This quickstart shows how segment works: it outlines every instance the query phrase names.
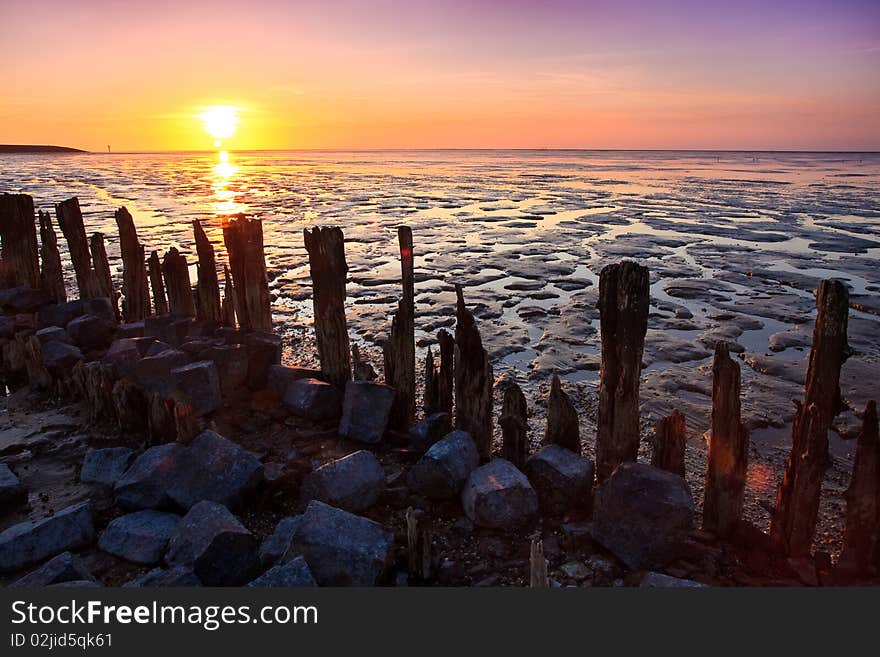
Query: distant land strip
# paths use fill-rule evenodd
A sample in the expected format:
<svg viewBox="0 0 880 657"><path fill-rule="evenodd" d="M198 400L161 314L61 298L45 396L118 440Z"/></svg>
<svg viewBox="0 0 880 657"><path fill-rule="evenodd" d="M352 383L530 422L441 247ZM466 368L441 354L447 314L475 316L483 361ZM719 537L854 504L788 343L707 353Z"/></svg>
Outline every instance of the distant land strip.
<svg viewBox="0 0 880 657"><path fill-rule="evenodd" d="M79 149L68 147L49 145L20 145L0 144L0 154L19 153L19 154L38 153L81 153L88 152Z"/></svg>

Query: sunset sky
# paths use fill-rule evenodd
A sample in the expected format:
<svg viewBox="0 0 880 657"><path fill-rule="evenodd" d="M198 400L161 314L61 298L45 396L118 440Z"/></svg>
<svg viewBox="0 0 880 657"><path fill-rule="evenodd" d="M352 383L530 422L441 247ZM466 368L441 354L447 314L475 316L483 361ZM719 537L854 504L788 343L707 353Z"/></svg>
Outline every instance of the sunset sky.
<svg viewBox="0 0 880 657"><path fill-rule="evenodd" d="M336 148L672 148L880 150L880 0L698 2L459 0L274 2L263 0L202 2L51 0L0 0L0 143L49 143L95 150L211 149L214 141L197 116L213 105L239 107L237 131L222 144L231 149Z"/></svg>

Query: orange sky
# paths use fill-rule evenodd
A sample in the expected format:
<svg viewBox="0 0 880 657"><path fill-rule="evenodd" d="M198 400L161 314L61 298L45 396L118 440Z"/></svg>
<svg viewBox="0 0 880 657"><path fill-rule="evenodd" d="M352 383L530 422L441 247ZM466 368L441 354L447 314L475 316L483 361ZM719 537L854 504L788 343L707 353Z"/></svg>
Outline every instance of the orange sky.
<svg viewBox="0 0 880 657"><path fill-rule="evenodd" d="M232 149L305 148L563 147L576 148L880 149L880 2L814 2L738 3L736 8L686 0L666 3L596 2L459 1L437 2L191 2L32 1L4 0L0 5L0 74L5 92L0 99L0 143L52 143L96 150L211 149L212 141L195 117L205 105L223 104L241 107L239 130L222 145Z"/></svg>

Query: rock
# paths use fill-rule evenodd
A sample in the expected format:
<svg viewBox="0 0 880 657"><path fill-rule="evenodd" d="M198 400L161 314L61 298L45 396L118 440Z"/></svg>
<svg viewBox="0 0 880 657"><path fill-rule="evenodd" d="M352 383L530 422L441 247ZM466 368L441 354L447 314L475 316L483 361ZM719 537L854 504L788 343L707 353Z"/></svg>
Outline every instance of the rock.
<svg viewBox="0 0 880 657"><path fill-rule="evenodd" d="M252 580L259 569L258 544L254 537L227 508L214 502L202 501L192 507L179 523L177 533L171 538L166 556L166 562L172 566L184 566L191 569L205 586L237 586Z"/></svg>
<svg viewBox="0 0 880 657"><path fill-rule="evenodd" d="M286 561L302 554L319 586L373 586L379 583L393 560L394 546L394 536L378 523L317 501L313 500L308 505L292 538Z"/></svg>
<svg viewBox="0 0 880 657"><path fill-rule="evenodd" d="M123 587L128 588L153 587L199 587L203 584L191 569L184 566L178 566L169 569L155 568L151 570L143 576L132 581L125 583Z"/></svg>
<svg viewBox="0 0 880 657"><path fill-rule="evenodd" d="M284 405L294 414L317 422L338 418L341 412L342 399L338 389L329 383L312 378L307 378L292 381L288 385L283 398Z"/></svg>
<svg viewBox="0 0 880 657"><path fill-rule="evenodd" d="M47 588L100 588L104 586L101 583L92 579L93 580L74 580L52 584Z"/></svg>
<svg viewBox="0 0 880 657"><path fill-rule="evenodd" d="M55 341L69 344L73 343L66 330L60 327L54 326L50 326L36 331L35 335L42 346L50 342Z"/></svg>
<svg viewBox="0 0 880 657"><path fill-rule="evenodd" d="M75 318L83 314L83 301L78 299L59 304L51 304L41 307L37 312L37 327L40 329L52 326L63 328L71 321Z"/></svg>
<svg viewBox="0 0 880 657"><path fill-rule="evenodd" d="M91 449L86 452L80 476L80 480L85 483L94 483L112 487L123 475L137 456L135 450L125 447L115 447L100 449Z"/></svg>
<svg viewBox="0 0 880 657"><path fill-rule="evenodd" d="M171 501L167 493L168 488L177 477L179 462L186 448L178 443L169 443L149 448L138 457L115 484L114 490L118 504L129 509L140 509L157 508L168 505Z"/></svg>
<svg viewBox="0 0 880 657"><path fill-rule="evenodd" d="M271 333L261 332L251 332L245 339L245 347L248 357L248 366L247 383L254 391L266 388L270 367L281 362L282 349L280 337Z"/></svg>
<svg viewBox="0 0 880 657"><path fill-rule="evenodd" d="M172 370L190 363L190 357L184 352L173 349L167 349L153 355L148 351L146 356L137 362L134 371L136 380L149 391L170 394L174 387L171 375Z"/></svg>
<svg viewBox="0 0 880 657"><path fill-rule="evenodd" d="M524 469L526 475L537 493L542 510L548 514L561 515L576 507L589 508L594 476L594 466L592 461L556 444L546 446L527 460Z"/></svg>
<svg viewBox="0 0 880 657"><path fill-rule="evenodd" d="M706 585L692 580L673 577L668 575L656 572L647 572L642 578L639 584L640 588L706 588Z"/></svg>
<svg viewBox="0 0 880 657"><path fill-rule="evenodd" d="M132 322L122 324L117 327L117 332L116 334L118 338L139 338L144 336L145 324L143 320L140 321Z"/></svg>
<svg viewBox="0 0 880 657"><path fill-rule="evenodd" d="M176 533L181 518L176 514L151 510L144 510L121 516L111 521L99 538L98 546L101 550L135 563L152 564L160 561L172 536Z"/></svg>
<svg viewBox="0 0 880 657"><path fill-rule="evenodd" d="M248 587L261 588L281 588L304 587L313 587L317 585L306 562L302 557L298 556L288 562L274 566L261 576L247 584Z"/></svg>
<svg viewBox="0 0 880 657"><path fill-rule="evenodd" d="M86 581L94 578L80 561L71 552L66 551L51 559L38 568L10 584L8 588L35 588L49 586L55 584L73 581Z"/></svg>
<svg viewBox="0 0 880 657"><path fill-rule="evenodd" d="M303 482L301 490L301 497L303 501L316 499L347 511L358 512L367 509L376 502L384 489L385 475L381 465L372 452L361 450L330 462L318 468L307 476Z"/></svg>
<svg viewBox="0 0 880 657"><path fill-rule="evenodd" d="M469 433L462 431L454 431L433 445L428 450L410 470L407 476L407 484L411 489L432 499L446 499L454 497L459 494L472 471L479 465L479 456L472 438Z"/></svg>
<svg viewBox="0 0 880 657"><path fill-rule="evenodd" d="M38 311L38 309L48 302L48 296L43 290L31 288L27 286L19 286L0 290L0 307L4 311L11 314L28 313L33 313Z"/></svg>
<svg viewBox="0 0 880 657"><path fill-rule="evenodd" d="M25 500L27 497L26 491L17 476L11 471L7 465L0 463L0 507Z"/></svg>
<svg viewBox="0 0 880 657"><path fill-rule="evenodd" d="M443 412L438 412L427 416L412 427L409 432L412 449L419 453L423 453L442 438L452 431L452 426L450 414Z"/></svg>
<svg viewBox="0 0 880 657"><path fill-rule="evenodd" d="M507 530L522 526L532 520L538 510L538 497L525 475L506 459L496 459L476 469L469 476L462 493L462 506L467 516L478 526Z"/></svg>
<svg viewBox="0 0 880 657"><path fill-rule="evenodd" d="M66 330L74 344L86 351L106 348L111 342L115 329L115 324L104 318L91 314L86 314L78 317L70 321L66 326Z"/></svg>
<svg viewBox="0 0 880 657"><path fill-rule="evenodd" d="M290 367L278 364L272 364L269 369L267 379L267 387L276 394L279 398L283 398L290 382L297 380L309 378L321 380L322 375L319 369L296 367Z"/></svg>
<svg viewBox="0 0 880 657"><path fill-rule="evenodd" d="M620 465L595 493L592 533L593 538L609 550L631 569L661 568L674 559L693 528L694 518L694 502L685 480L680 476L645 464L625 463Z"/></svg>
<svg viewBox="0 0 880 657"><path fill-rule="evenodd" d="M588 578L592 574L592 570L586 566L583 562L577 561L572 561L564 563L560 566L560 570L568 577L577 581L582 581Z"/></svg>
<svg viewBox="0 0 880 657"><path fill-rule="evenodd" d="M217 410L221 404L221 393L220 382L217 368L213 361L198 361L171 370L170 374L174 382L177 398L190 406L194 415L200 417Z"/></svg>
<svg viewBox="0 0 880 657"><path fill-rule="evenodd" d="M386 430L395 394L394 389L387 385L366 381L350 381L346 383L338 435L346 438L372 444L380 442Z"/></svg>
<svg viewBox="0 0 880 657"><path fill-rule="evenodd" d="M114 340L102 358L102 361L113 366L118 376L126 376L135 371L139 360L146 354L151 346L157 342L152 338L122 338Z"/></svg>
<svg viewBox="0 0 880 657"><path fill-rule="evenodd" d="M42 346L41 351L43 365L54 375L65 375L69 373L77 363L83 360L83 355L79 348L73 345L57 341L50 341Z"/></svg>
<svg viewBox="0 0 880 657"><path fill-rule="evenodd" d="M38 521L29 520L12 526L0 533L0 572L14 572L34 563L69 550L74 550L90 545L94 538L91 504L87 502L82 502L68 507L49 517Z"/></svg>
<svg viewBox="0 0 880 657"><path fill-rule="evenodd" d="M257 486L263 480L263 466L255 456L213 431L204 431L195 438L189 446L179 452L175 476L170 479L166 491L169 498L184 509L189 509L197 503L205 500L222 504L231 508L237 508L241 503L243 495Z"/></svg>
<svg viewBox="0 0 880 657"><path fill-rule="evenodd" d="M82 300L82 315L93 315L105 320L115 325L116 323L116 308L114 303L107 297L96 297Z"/></svg>
<svg viewBox="0 0 880 657"><path fill-rule="evenodd" d="M292 538L299 525L302 516L288 516L279 521L272 535L271 535L264 540L259 550L260 561L263 567L274 565L286 554Z"/></svg>
<svg viewBox="0 0 880 657"><path fill-rule="evenodd" d="M0 315L0 339L13 339L15 332L15 317L4 315Z"/></svg>
<svg viewBox="0 0 880 657"><path fill-rule="evenodd" d="M222 345L213 346L202 355L214 362L219 376L221 391L224 396L230 396L243 389L247 381L248 368L249 364L247 351L241 345Z"/></svg>

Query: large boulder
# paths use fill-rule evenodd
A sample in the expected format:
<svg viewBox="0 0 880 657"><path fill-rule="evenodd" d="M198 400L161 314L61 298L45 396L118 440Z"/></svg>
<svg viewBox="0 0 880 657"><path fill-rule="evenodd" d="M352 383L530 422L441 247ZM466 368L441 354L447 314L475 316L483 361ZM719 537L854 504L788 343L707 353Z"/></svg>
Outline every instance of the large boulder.
<svg viewBox="0 0 880 657"><path fill-rule="evenodd" d="M54 557L35 570L27 574L10 584L9 588L38 588L66 582L93 580L92 575L79 559L70 552L66 551Z"/></svg>
<svg viewBox="0 0 880 657"><path fill-rule="evenodd" d="M443 412L438 412L427 416L412 427L409 432L410 438L410 443L413 450L419 453L423 453L441 439L452 431L452 426L450 414Z"/></svg>
<svg viewBox="0 0 880 657"><path fill-rule="evenodd" d="M35 336L40 344L44 345L49 342L56 341L71 344L72 341L65 329L55 326L50 326L36 331Z"/></svg>
<svg viewBox="0 0 880 657"><path fill-rule="evenodd" d="M221 390L219 377L216 365L213 361L203 360L172 369L170 373L175 385L176 397L188 405L196 417L201 417L218 409L221 404Z"/></svg>
<svg viewBox="0 0 880 657"><path fill-rule="evenodd" d="M121 516L111 521L99 538L98 545L100 549L113 555L136 563L151 564L159 562L165 552L171 537L175 535L181 517L172 513L151 510L144 510Z"/></svg>
<svg viewBox="0 0 880 657"><path fill-rule="evenodd" d="M14 474L6 464L0 463L0 507L22 501L27 498L26 492L18 477Z"/></svg>
<svg viewBox="0 0 880 657"><path fill-rule="evenodd" d="M258 543L254 537L227 508L214 502L204 501L193 506L180 522L177 533L171 539L165 559L168 565L190 567L202 583L208 586L238 586L251 581L259 570Z"/></svg>
<svg viewBox="0 0 880 657"><path fill-rule="evenodd" d="M317 501L313 500L308 505L292 537L285 561L290 560L300 555L305 559L316 581L322 586L372 586L379 583L393 560L394 536L378 523Z"/></svg>
<svg viewBox="0 0 880 657"><path fill-rule="evenodd" d="M76 299L68 302L57 304L51 304L43 306L37 311L37 328L40 329L52 326L63 328L76 317L83 314L83 300Z"/></svg>
<svg viewBox="0 0 880 657"><path fill-rule="evenodd" d="M276 564L287 552L292 538L298 527L302 517L300 514L296 516L289 516L284 518L278 522L273 533L264 540L259 550L261 564L265 567Z"/></svg>
<svg viewBox="0 0 880 657"><path fill-rule="evenodd" d="M148 449L138 456L114 486L117 502L125 508L137 510L138 509L158 508L168 505L171 501L167 492L170 485L178 477L180 461L187 448L177 443L166 443Z"/></svg>
<svg viewBox="0 0 880 657"><path fill-rule="evenodd" d="M66 326L66 330L72 341L84 351L89 351L106 348L112 340L115 329L115 324L109 320L93 314L86 314L78 317L70 321Z"/></svg>
<svg viewBox="0 0 880 657"><path fill-rule="evenodd" d="M694 502L686 481L676 474L642 463L624 463L598 488L594 501L592 536L631 569L647 569L663 567L676 557L683 543L692 532L694 520Z"/></svg>
<svg viewBox="0 0 880 657"><path fill-rule="evenodd" d="M54 375L67 375L78 362L82 361L84 357L80 349L73 345L58 341L51 341L41 346L41 356L44 367Z"/></svg>
<svg viewBox="0 0 880 657"><path fill-rule="evenodd" d="M81 471L80 480L85 483L93 483L111 487L121 478L137 456L137 452L131 448L123 447L113 447L100 449L91 449L86 452Z"/></svg>
<svg viewBox="0 0 880 657"><path fill-rule="evenodd" d="M529 458L524 467L524 471L537 494L543 511L548 514L561 515L576 507L589 508L594 475L594 466L592 461L556 444L546 446Z"/></svg>
<svg viewBox="0 0 880 657"><path fill-rule="evenodd" d="M274 566L258 578L250 582L247 586L255 588L278 588L311 587L317 586L306 561L299 556L285 563Z"/></svg>
<svg viewBox="0 0 880 657"><path fill-rule="evenodd" d="M329 383L312 378L292 380L287 387L283 399L283 403L293 414L318 422L332 420L340 416L342 399L339 390Z"/></svg>
<svg viewBox="0 0 880 657"><path fill-rule="evenodd" d="M37 312L40 308L48 302L48 296L43 290L31 288L27 286L19 286L0 290L0 309L10 314L29 313Z"/></svg>
<svg viewBox="0 0 880 657"><path fill-rule="evenodd" d="M220 382L221 391L224 396L230 396L242 390L246 384L249 364L247 350L240 345L215 345L203 352L202 357L211 360L216 366Z"/></svg>
<svg viewBox="0 0 880 657"><path fill-rule="evenodd" d="M141 577L123 584L123 588L137 588L176 587L201 587L202 583L190 567L183 566L177 566L169 569L159 568L154 568Z"/></svg>
<svg viewBox="0 0 880 657"><path fill-rule="evenodd" d="M469 519L478 526L508 530L523 526L534 518L538 510L538 498L527 477L510 462L499 458L472 471L462 491L462 506Z"/></svg>
<svg viewBox="0 0 880 657"><path fill-rule="evenodd" d="M151 391L163 393L169 393L175 388L171 375L172 370L190 363L190 356L184 352L173 349L166 349L155 354L148 351L146 356L137 362L134 371L135 378L142 386Z"/></svg>
<svg viewBox="0 0 880 657"><path fill-rule="evenodd" d="M35 563L69 550L75 550L91 544L94 538L94 530L91 506L89 502L82 502L68 507L49 517L36 521L30 520L11 526L0 534L0 572L13 572Z"/></svg>
<svg viewBox="0 0 880 657"><path fill-rule="evenodd" d="M280 398L284 398L288 385L293 381L308 378L320 380L322 375L319 369L296 367L291 367L278 364L272 364L269 368L267 379L267 387Z"/></svg>
<svg viewBox="0 0 880 657"><path fill-rule="evenodd" d="M339 435L349 439L371 444L380 442L388 425L389 418L395 395L394 389L390 386L369 381L349 381L346 385L342 408L342 415L339 426Z"/></svg>
<svg viewBox="0 0 880 657"><path fill-rule="evenodd" d="M367 509L376 502L384 489L385 475L381 465L371 451L361 450L330 462L318 468L306 477L301 488L301 496L304 501L316 499L336 507L353 512L357 512Z"/></svg>
<svg viewBox="0 0 880 657"><path fill-rule="evenodd" d="M472 471L479 465L479 454L470 434L461 430L452 432L431 446L428 450L410 470L407 476L407 484L413 490L433 499L446 499L454 497L459 494Z"/></svg>

